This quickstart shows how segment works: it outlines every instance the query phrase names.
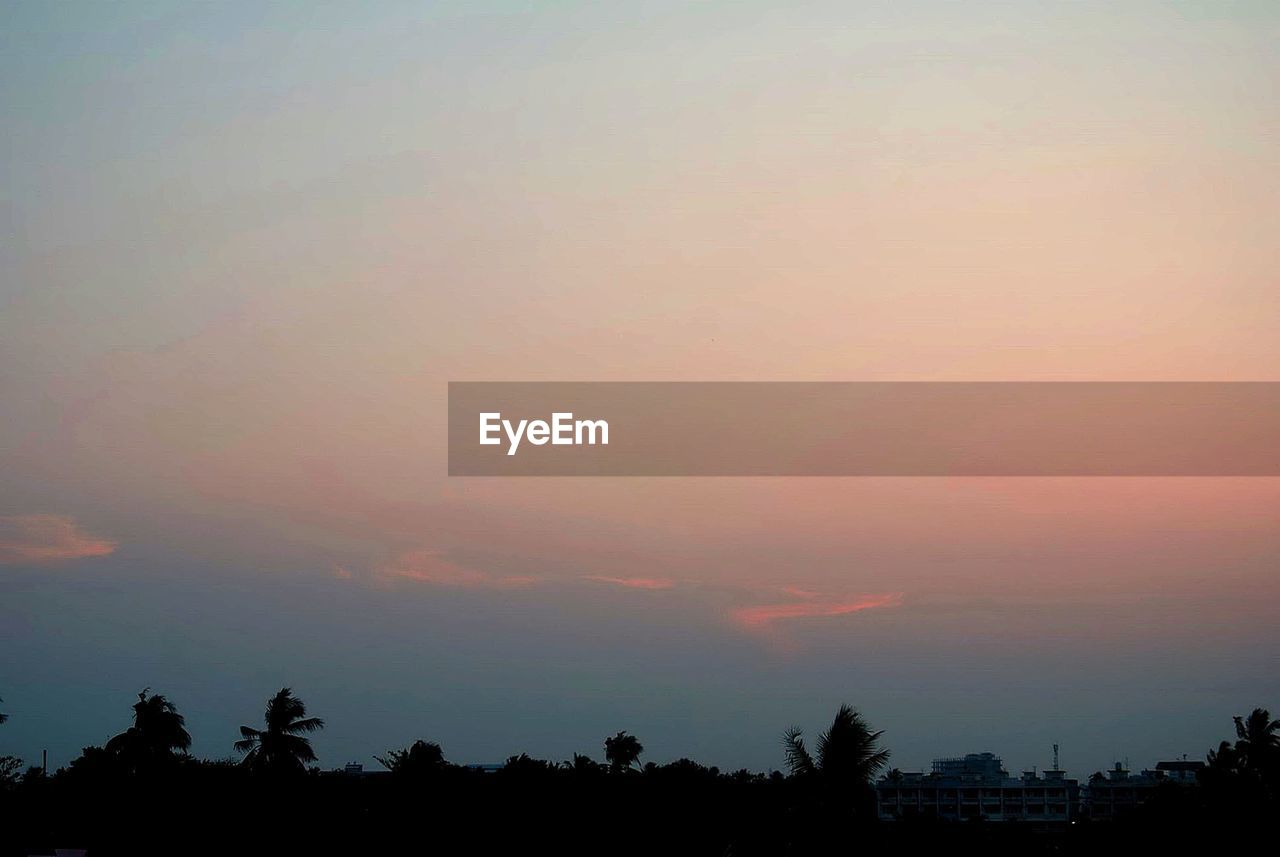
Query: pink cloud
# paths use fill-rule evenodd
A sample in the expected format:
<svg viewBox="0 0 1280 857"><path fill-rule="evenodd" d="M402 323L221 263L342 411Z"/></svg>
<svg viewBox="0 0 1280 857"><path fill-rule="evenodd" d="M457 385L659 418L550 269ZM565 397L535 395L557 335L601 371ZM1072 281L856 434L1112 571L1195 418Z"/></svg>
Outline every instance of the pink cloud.
<svg viewBox="0 0 1280 857"><path fill-rule="evenodd" d="M605 583L630 588L650 590L658 590L671 589L676 585L673 580L665 578L631 577L615 577L595 575L585 575L583 579L596 582Z"/></svg>
<svg viewBox="0 0 1280 857"><path fill-rule="evenodd" d="M760 605L736 609L730 614L733 622L749 630L768 629L774 623L781 620L822 617L841 616L876 608L899 606L903 600L901 592L875 595L865 595L853 600L829 601L816 600L800 602Z"/></svg>
<svg viewBox="0 0 1280 857"><path fill-rule="evenodd" d="M113 554L118 544L114 541L94 536L83 531L70 516L47 514L30 514L11 516L0 516L0 564L46 564Z"/></svg>
<svg viewBox="0 0 1280 857"><path fill-rule="evenodd" d="M475 589L506 589L528 587L540 582L539 577L524 575L493 575L487 572L461 565L447 558L442 552L433 550L417 550L401 554L390 563L378 569L378 576L384 579L394 578L447 587Z"/></svg>

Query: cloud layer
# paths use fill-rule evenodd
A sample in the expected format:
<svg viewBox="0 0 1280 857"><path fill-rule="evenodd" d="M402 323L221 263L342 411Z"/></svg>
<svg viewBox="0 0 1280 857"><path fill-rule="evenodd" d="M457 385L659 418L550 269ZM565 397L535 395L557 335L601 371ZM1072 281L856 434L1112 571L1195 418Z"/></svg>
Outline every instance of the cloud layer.
<svg viewBox="0 0 1280 857"><path fill-rule="evenodd" d="M876 608L899 606L902 601L902 593L866 595L850 600L831 601L811 600L801 602L779 603L740 608L732 612L731 617L736 624L750 630L768 629L778 621L805 618L840 616Z"/></svg>
<svg viewBox="0 0 1280 857"><path fill-rule="evenodd" d="M672 579L663 578L631 576L627 577L618 577L598 575L584 575L584 580L600 583L604 583L627 588L654 590L662 590L674 588L676 584Z"/></svg>
<svg viewBox="0 0 1280 857"><path fill-rule="evenodd" d="M402 579L446 587L472 589L507 589L530 587L540 582L540 578L530 575L496 575L480 570L461 565L445 556L442 552L433 550L416 550L401 554L392 561L378 569L378 577L382 579Z"/></svg>
<svg viewBox="0 0 1280 857"><path fill-rule="evenodd" d="M28 514L12 516L0 516L0 564L18 565L23 564L47 564L108 555L115 552L117 542L86 533L70 516L49 514Z"/></svg>

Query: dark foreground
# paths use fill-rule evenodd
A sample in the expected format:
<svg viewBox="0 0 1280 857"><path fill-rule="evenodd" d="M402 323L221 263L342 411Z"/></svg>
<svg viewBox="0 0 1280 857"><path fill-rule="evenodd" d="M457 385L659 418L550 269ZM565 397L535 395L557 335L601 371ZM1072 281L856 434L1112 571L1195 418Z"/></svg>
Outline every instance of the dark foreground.
<svg viewBox="0 0 1280 857"><path fill-rule="evenodd" d="M593 854L734 855L1017 853L1030 854L1184 853L1253 840L1266 854L1278 823L1273 803L1198 787L1174 788L1127 819L1113 822L1086 822L1045 829L1022 823L910 821L877 823L866 792L844 799L799 777L730 775L682 764L622 773L552 769L532 761L490 774L455 767L422 776L320 774L267 778L227 764L193 763L159 776L91 777L68 775L31 779L0 795L0 856L52 854L54 848L88 848L90 857L199 854Z"/></svg>

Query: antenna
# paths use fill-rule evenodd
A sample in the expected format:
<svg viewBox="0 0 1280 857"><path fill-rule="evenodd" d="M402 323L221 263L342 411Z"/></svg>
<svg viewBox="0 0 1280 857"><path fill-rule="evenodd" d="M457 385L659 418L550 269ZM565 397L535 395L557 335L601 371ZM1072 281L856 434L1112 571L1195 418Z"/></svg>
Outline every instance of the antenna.
<svg viewBox="0 0 1280 857"><path fill-rule="evenodd" d="M1053 766L1055 771L1060 770L1059 763L1059 746L1056 742L1053 745Z"/></svg>

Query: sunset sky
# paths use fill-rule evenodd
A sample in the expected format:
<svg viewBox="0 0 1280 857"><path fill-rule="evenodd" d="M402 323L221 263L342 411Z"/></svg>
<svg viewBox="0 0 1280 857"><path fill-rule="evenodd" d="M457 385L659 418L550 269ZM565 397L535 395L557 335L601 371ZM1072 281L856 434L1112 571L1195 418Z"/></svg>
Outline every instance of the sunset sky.
<svg viewBox="0 0 1280 857"><path fill-rule="evenodd" d="M884 732L896 767L919 770L934 757L992 750L1013 770L1050 765L1053 742L1078 777L1127 757L1135 768L1214 747L1254 705L1280 709L1280 480L1260 478L619 478L471 479L446 477L446 382L466 380L1279 380L1280 354L1280 4L1205 2L581 3L0 3L0 598L0 752L60 765L123 728L143 686L168 695L187 716L198 755L230 756L239 724L257 724L268 695L288 684L329 724L314 740L326 768L428 738L459 763L591 753L620 728L638 734L651 761L690 757L726 768L781 768L780 732L795 723L815 734L847 700Z"/></svg>

